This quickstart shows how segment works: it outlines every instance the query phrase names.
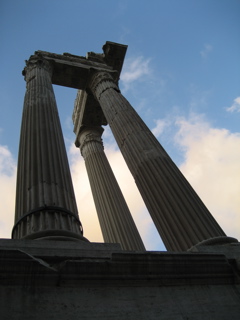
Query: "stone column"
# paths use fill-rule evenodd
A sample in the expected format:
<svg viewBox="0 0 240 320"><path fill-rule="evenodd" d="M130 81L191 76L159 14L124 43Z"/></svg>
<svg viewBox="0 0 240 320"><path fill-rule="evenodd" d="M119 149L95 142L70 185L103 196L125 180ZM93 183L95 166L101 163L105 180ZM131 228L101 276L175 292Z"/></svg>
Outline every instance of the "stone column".
<svg viewBox="0 0 240 320"><path fill-rule="evenodd" d="M17 239L27 238L30 239L61 239L71 240L78 239L83 240L82 229L78 214L67 157L51 80L51 68L50 64L39 56L35 55L30 57L23 72L26 82L26 92L24 104L19 151L17 181L15 223L12 233L12 238Z"/></svg>
<svg viewBox="0 0 240 320"><path fill-rule="evenodd" d="M103 130L99 125L98 127L86 127L80 131L77 137L77 141L76 145L80 147L81 153L84 159L90 183L95 204L102 232L103 236L105 242L116 243L120 243L124 250L128 250L145 251L144 246L128 207L123 196L112 170L105 154L101 137Z"/></svg>
<svg viewBox="0 0 240 320"><path fill-rule="evenodd" d="M183 251L204 240L211 238L225 236L225 234L188 182L160 144L139 116L126 99L122 96L116 83L108 72L97 72L92 74L88 87L98 101L109 124L125 160L134 178L138 188L157 228L167 249L171 251Z"/></svg>

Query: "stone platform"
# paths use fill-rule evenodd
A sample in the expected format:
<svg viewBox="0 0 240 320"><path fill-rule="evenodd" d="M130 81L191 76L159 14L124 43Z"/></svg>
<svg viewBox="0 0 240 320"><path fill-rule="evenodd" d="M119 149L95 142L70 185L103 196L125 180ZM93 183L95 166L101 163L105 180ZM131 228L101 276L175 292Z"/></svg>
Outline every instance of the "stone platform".
<svg viewBox="0 0 240 320"><path fill-rule="evenodd" d="M0 288L1 297L0 302L2 319L129 319L239 319L240 305L239 244L230 245L234 254L226 255L220 252L192 252L180 253L158 252L137 252L123 251L118 244L89 243L78 241L74 242L30 240L15 240L1 239L0 244L0 253L1 257L0 272L1 283Z"/></svg>

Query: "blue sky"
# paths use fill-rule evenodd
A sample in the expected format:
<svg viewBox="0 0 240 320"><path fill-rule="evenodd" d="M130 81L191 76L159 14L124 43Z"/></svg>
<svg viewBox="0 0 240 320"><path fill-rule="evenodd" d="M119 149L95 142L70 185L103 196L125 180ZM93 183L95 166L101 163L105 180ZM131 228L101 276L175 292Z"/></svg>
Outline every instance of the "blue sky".
<svg viewBox="0 0 240 320"><path fill-rule="evenodd" d="M240 150L239 146L240 140L239 122L240 114L240 91L239 86L240 58L240 0L234 0L137 0L114 1L108 0L71 0L67 1L55 0L42 1L28 0L1 0L0 7L1 70L0 77L0 221L0 237L10 237L14 213L15 179L20 127L25 85L21 72L27 59L38 49L58 53L67 52L78 55L84 55L89 51L102 53L102 46L107 40L129 45L120 82L122 92L150 128L193 186L224 230L228 235L240 238L240 205L239 200ZM61 121L70 163L80 215L87 238L91 241L102 241L83 161L78 150L73 146L74 137L71 119L76 90L54 86ZM163 245L140 198L111 135L110 130L106 128L104 138L105 149L146 246L150 250L164 250Z"/></svg>

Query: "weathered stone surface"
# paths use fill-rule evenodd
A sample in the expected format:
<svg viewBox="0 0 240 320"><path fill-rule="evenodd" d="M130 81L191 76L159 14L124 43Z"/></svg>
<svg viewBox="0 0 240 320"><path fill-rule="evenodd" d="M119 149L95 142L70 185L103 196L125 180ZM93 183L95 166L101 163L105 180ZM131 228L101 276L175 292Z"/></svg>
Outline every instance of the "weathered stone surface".
<svg viewBox="0 0 240 320"><path fill-rule="evenodd" d="M88 286L84 285L79 287L36 287L34 288L27 286L23 289L20 287L6 287L4 292L0 291L1 297L0 303L2 320L14 320L18 319L35 320L49 319L53 320L66 319L79 320L77 319L102 320L110 319L117 320L144 320L148 319L155 320L181 320L185 319L198 320L239 320L239 288L234 288L222 285L216 286L211 285L205 286L151 287L118 286L109 288L108 286ZM9 301L11 301L11 308L9 308Z"/></svg>
<svg viewBox="0 0 240 320"><path fill-rule="evenodd" d="M60 54L51 53L39 50L35 52L35 57L43 58L52 64L52 82L53 84L85 90L86 89L90 70L106 71L110 72L115 79L118 80L120 75L123 63L127 48L127 46L107 41L105 45L103 46L104 54L96 54L92 52L88 53L87 57L73 55L68 53Z"/></svg>

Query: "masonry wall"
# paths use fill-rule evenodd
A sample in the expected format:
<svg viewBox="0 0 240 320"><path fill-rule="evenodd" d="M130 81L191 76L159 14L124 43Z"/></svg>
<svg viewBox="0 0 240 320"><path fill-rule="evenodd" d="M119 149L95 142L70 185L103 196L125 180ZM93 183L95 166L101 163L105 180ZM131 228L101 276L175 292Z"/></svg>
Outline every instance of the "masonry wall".
<svg viewBox="0 0 240 320"><path fill-rule="evenodd" d="M89 287L83 286L77 287L13 287L1 288L1 319L23 319L27 320L50 319L54 320L67 319L96 319L100 320L111 319L129 319L134 320L145 319L194 319L203 320L239 319L240 305L239 286L209 286L201 285L203 286L153 287L146 286L142 287L126 286L106 287L102 284Z"/></svg>

